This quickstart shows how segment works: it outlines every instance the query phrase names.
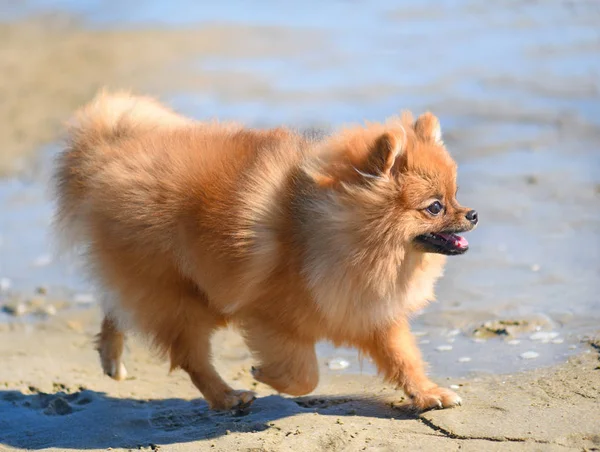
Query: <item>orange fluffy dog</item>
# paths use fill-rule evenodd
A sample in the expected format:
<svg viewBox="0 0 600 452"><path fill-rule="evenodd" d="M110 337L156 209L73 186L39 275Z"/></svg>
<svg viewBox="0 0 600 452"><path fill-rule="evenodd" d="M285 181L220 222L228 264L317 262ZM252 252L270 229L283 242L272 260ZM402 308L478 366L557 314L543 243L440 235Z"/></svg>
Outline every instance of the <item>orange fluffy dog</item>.
<svg viewBox="0 0 600 452"><path fill-rule="evenodd" d="M460 397L427 379L423 361L409 329L408 317L434 297L433 285L442 273L446 255L462 254L469 248L466 240L455 233L472 229L478 221L476 212L459 205L456 199L456 165L442 144L438 120L428 112L414 121L407 115L389 119L386 123L348 129L319 141L308 139L288 129L252 130L233 124L195 122L182 117L147 98L104 93L76 114L69 127L69 144L58 160L55 178L58 194L57 224L69 242L84 245L88 264L105 292L103 326L97 341L104 372L118 380L127 374L121 361L125 329L134 328L149 336L158 349L169 355L172 368L183 367L213 409L226 409L250 404L255 397L251 391L235 390L222 380L211 363L210 337L216 329L230 323L240 329L257 360L254 377L283 393L301 395L311 392L319 382L315 343L321 340L354 346L371 357L387 380L401 387L419 410L460 405Z"/></svg>

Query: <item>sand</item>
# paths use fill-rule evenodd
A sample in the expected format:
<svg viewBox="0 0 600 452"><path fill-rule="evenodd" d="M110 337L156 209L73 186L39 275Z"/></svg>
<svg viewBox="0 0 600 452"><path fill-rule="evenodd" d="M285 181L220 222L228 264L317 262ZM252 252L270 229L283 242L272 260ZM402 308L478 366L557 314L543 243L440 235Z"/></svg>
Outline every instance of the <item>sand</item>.
<svg viewBox="0 0 600 452"><path fill-rule="evenodd" d="M23 171L32 163L32 159L41 146L59 139L63 124L75 110L90 99L101 88L130 90L155 94L207 89L219 95L238 96L259 96L269 88L267 82L249 74L238 74L225 71L199 71L195 61L215 56L233 58L271 58L293 53L300 48L311 46L319 37L319 33L306 33L277 27L259 26L206 25L171 28L155 28L149 27L88 29L70 15L54 13L14 22L0 22L0 140L0 177Z"/></svg>
<svg viewBox="0 0 600 452"><path fill-rule="evenodd" d="M251 359L239 336L230 330L217 334L215 352L217 368L237 388L253 388L260 396L247 413L211 412L183 372L168 373L168 365L151 354L139 339L130 340L125 360L130 375L125 382L116 382L102 375L92 344L99 318L96 308L62 315L37 325L23 324L2 325L0 337L0 450L30 449L75 450L142 450L289 451L432 450L597 450L600 446L600 376L599 345L590 340L586 352L559 366L515 375L481 377L463 381L457 391L465 401L460 408L416 414L407 409L402 394L372 375L348 375L328 370L321 361L322 379L314 394L299 398L281 397L265 386L252 381L249 371ZM438 378L440 385L449 383Z"/></svg>

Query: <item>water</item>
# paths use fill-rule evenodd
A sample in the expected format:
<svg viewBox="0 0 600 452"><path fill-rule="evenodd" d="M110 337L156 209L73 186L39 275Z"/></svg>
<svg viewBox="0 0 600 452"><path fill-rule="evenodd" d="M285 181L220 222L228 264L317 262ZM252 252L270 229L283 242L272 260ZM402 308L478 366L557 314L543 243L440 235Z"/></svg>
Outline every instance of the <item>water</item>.
<svg viewBox="0 0 600 452"><path fill-rule="evenodd" d="M511 372L556 363L580 348L580 338L597 331L600 323L599 273L600 267L600 153L600 5L595 2L484 0L420 2L304 1L284 6L272 1L254 2L251 10L241 1L199 3L188 0L133 2L33 1L11 9L12 18L54 8L82 17L89 29L161 27L223 27L248 33L247 56L232 51L207 55L189 63L202 73L225 77L229 82L186 91L171 85L165 99L184 113L199 118L214 117L241 120L253 125L336 126L365 119L380 120L403 109L432 110L440 117L447 144L459 163L459 201L480 211L481 226L468 236L472 248L467 255L450 259L446 276L439 285L438 298L414 323L422 349L435 374L458 376L473 372ZM41 284L77 291L90 290L70 265L53 261L37 267L51 251L46 232L51 213L44 184L49 160L56 146L41 150L41 163L30 178L0 180L1 229L0 276L12 280L14 292L26 293ZM520 342L511 344L501 336L478 341L472 332L486 322L501 319L529 322L516 336ZM351 362L346 372L356 372L361 368L354 351L319 347L324 360L339 356ZM543 342L529 338L536 330L557 331L563 343ZM519 357L530 350L540 354L534 360ZM452 350L438 351L448 344Z"/></svg>

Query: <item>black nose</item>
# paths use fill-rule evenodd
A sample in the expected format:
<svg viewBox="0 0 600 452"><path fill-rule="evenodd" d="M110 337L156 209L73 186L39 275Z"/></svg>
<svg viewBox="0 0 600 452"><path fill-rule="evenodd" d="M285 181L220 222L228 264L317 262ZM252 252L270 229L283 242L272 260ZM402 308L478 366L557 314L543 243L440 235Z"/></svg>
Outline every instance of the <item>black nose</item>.
<svg viewBox="0 0 600 452"><path fill-rule="evenodd" d="M478 213L474 210L470 210L466 215L466 219L470 221L473 225L476 225L478 222Z"/></svg>

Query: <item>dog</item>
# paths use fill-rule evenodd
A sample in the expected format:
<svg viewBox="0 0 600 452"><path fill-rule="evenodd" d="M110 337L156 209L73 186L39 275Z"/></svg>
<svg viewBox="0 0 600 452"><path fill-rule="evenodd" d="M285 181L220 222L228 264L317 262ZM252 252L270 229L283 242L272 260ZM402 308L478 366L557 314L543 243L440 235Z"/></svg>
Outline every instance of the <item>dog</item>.
<svg viewBox="0 0 600 452"><path fill-rule="evenodd" d="M172 369L184 368L212 409L223 410L249 406L256 397L252 391L232 389L217 373L211 362L210 338L215 330L230 324L238 328L257 362L252 376L282 393L299 396L315 390L319 377L315 343L322 340L353 347L370 356L385 379L403 389L417 410L452 407L462 402L456 394L431 382L409 326L409 317L434 299L434 284L442 274L446 256L464 254L469 244L459 233L473 229L478 221L477 212L457 203L456 164L443 144L438 118L427 112L415 119L407 112L382 122L350 127L316 140L286 128L255 130L236 123L202 122L185 118L154 100L121 92L102 92L68 122L66 146L57 159L54 178L57 197L56 227L65 244L80 247L95 281L102 287L104 316L97 344L104 372L119 381L127 375L121 358L127 329L141 331L170 361Z"/></svg>

